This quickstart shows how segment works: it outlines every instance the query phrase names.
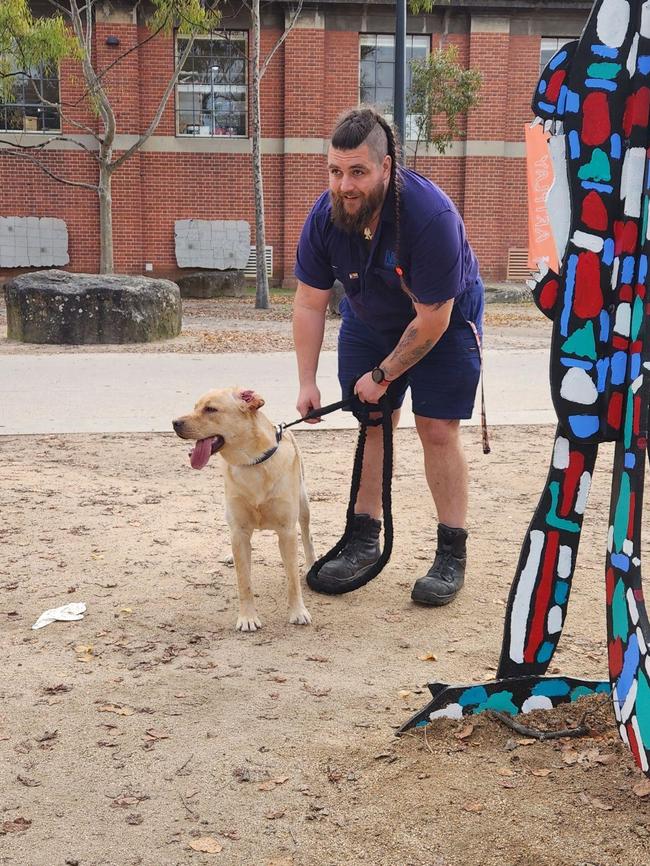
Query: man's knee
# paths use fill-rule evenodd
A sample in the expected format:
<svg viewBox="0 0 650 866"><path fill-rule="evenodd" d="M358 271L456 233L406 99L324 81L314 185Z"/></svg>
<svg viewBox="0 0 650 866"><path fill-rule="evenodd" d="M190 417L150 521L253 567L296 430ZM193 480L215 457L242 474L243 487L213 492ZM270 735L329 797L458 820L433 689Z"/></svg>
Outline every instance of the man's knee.
<svg viewBox="0 0 650 866"><path fill-rule="evenodd" d="M424 448L443 449L457 443L459 436L460 421L456 420L438 419L425 418L421 416L416 416L416 425L419 437Z"/></svg>

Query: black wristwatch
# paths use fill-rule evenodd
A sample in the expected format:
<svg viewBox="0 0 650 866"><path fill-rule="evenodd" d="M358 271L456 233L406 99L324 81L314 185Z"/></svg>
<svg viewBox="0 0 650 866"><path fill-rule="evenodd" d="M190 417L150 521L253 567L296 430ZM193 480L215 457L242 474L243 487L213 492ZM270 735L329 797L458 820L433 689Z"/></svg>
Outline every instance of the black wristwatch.
<svg viewBox="0 0 650 866"><path fill-rule="evenodd" d="M371 377L373 381L377 384L383 384L387 385L391 382L386 376L384 371L381 367L377 366L371 372Z"/></svg>

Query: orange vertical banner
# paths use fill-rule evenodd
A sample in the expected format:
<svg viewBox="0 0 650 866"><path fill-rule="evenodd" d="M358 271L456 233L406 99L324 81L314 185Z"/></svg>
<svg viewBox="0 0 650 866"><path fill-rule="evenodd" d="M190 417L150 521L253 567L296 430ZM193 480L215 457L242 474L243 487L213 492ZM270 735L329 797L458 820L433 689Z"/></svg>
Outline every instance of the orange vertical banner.
<svg viewBox="0 0 650 866"><path fill-rule="evenodd" d="M531 270L537 271L539 259L545 259L550 269L558 271L558 255L546 203L547 194L554 181L553 166L547 136L541 123L534 125L526 124L525 131L528 189L528 222L529 230L528 265Z"/></svg>

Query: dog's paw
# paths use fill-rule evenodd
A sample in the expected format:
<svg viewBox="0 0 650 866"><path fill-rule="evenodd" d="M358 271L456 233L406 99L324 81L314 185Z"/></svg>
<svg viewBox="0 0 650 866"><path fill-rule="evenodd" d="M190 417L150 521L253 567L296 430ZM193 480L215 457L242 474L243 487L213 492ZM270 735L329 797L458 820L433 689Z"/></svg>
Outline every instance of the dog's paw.
<svg viewBox="0 0 650 866"><path fill-rule="evenodd" d="M236 629L243 632L254 632L262 627L261 621L255 613L254 615L246 616L240 615L237 620Z"/></svg>
<svg viewBox="0 0 650 866"><path fill-rule="evenodd" d="M309 611L303 606L302 606L294 611L290 612L289 621L292 624L306 625L311 624L312 620Z"/></svg>

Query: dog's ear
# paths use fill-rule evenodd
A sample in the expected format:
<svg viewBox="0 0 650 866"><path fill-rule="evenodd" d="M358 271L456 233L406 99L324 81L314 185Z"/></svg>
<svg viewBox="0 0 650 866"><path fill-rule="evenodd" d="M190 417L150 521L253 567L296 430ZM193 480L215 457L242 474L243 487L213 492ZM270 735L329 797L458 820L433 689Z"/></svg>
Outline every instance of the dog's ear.
<svg viewBox="0 0 650 866"><path fill-rule="evenodd" d="M239 407L244 411L255 411L262 407L265 403L263 398L252 390L240 390L237 395L242 405Z"/></svg>

